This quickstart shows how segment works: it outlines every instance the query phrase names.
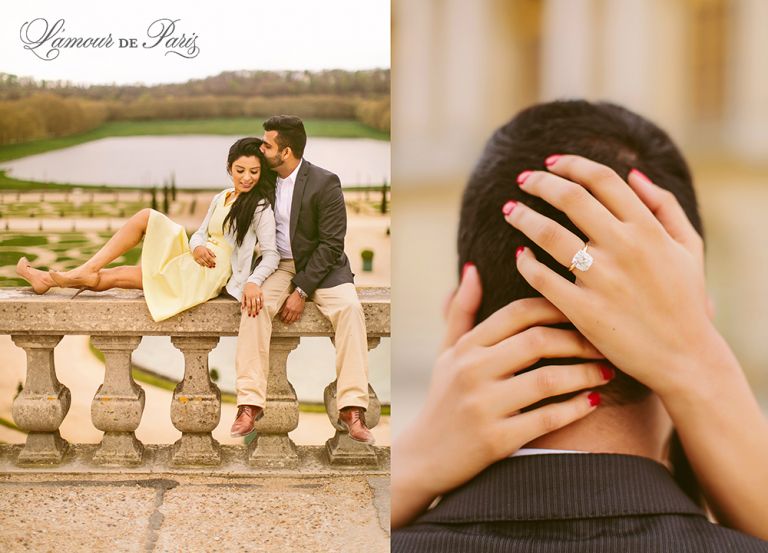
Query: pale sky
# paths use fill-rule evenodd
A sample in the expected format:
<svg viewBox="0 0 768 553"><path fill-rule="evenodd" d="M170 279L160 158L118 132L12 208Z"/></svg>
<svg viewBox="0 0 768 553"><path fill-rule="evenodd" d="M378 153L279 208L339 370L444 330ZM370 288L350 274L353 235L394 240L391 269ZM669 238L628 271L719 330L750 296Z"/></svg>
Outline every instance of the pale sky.
<svg viewBox="0 0 768 553"><path fill-rule="evenodd" d="M0 72L51 80L61 79L90 84L169 83L214 75L226 70L297 70L390 68L390 1L385 0L131 0L122 3L109 0L27 0L23 2L3 2L0 6ZM25 48L21 36L22 25L39 18L43 19L26 28L27 41L41 40L47 23L49 31L60 18L66 21L56 37L101 38L111 34L114 45L107 48L60 48L56 58L46 62ZM160 24L149 30L150 25L158 19L177 20L173 34L155 48L142 48L142 43L153 44L158 40L147 36L159 30ZM170 49L186 53L195 46L200 51L190 60L171 53L166 55L168 40L182 41L182 34L189 40L195 35L194 44ZM34 51L44 57L52 55L52 38ZM137 38L138 48L119 48L119 38Z"/></svg>

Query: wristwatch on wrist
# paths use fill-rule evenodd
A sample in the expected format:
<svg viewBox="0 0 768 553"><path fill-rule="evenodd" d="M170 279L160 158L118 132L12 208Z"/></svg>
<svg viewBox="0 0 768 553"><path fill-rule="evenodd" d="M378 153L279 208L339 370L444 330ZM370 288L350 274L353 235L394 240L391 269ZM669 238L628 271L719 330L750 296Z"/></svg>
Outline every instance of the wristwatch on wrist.
<svg viewBox="0 0 768 553"><path fill-rule="evenodd" d="M308 297L307 293L303 291L300 287L296 286L295 289L298 293L302 299L306 301Z"/></svg>

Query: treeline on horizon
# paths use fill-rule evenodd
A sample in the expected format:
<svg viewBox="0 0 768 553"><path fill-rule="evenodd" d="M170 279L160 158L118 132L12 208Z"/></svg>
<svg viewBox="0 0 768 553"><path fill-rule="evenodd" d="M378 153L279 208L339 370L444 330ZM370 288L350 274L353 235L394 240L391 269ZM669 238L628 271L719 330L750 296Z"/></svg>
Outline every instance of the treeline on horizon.
<svg viewBox="0 0 768 553"><path fill-rule="evenodd" d="M109 121L136 121L246 117L263 117L278 113L290 113L306 118L333 119L352 119L377 130L390 132L389 69L377 69L362 71L233 71L181 84L150 85L100 85L84 86L62 81L35 81L0 72L0 145L20 143L49 138L57 138L90 131Z"/></svg>

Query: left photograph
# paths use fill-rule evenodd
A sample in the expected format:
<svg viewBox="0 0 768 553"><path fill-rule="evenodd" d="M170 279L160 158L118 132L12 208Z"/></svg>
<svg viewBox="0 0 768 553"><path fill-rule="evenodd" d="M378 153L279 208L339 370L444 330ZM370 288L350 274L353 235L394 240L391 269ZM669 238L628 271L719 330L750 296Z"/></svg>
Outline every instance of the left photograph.
<svg viewBox="0 0 768 553"><path fill-rule="evenodd" d="M217 5L142 2L118 9L88 2L35 2L1 8L0 40L0 412L0 546L3 551L390 551L390 1L367 2L290 0L273 6L230 0Z"/></svg>

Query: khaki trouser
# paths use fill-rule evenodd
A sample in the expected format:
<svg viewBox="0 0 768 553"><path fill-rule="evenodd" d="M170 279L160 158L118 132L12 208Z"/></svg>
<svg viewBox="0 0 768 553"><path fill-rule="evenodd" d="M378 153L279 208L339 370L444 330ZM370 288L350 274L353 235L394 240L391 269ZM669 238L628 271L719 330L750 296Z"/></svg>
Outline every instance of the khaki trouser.
<svg viewBox="0 0 768 553"><path fill-rule="evenodd" d="M331 288L317 289L310 298L324 316L330 320L335 332L337 391L337 404L339 409L349 406L358 406L366 409L368 405L368 371L367 338L364 315L353 283L346 283ZM264 304L257 317L249 317L244 310L242 315L237 343L236 364L236 375L237 405L247 404L265 407L269 364L269 348L272 330L272 320L295 287L291 281L296 272L293 260L280 260L278 268L262 285Z"/></svg>

